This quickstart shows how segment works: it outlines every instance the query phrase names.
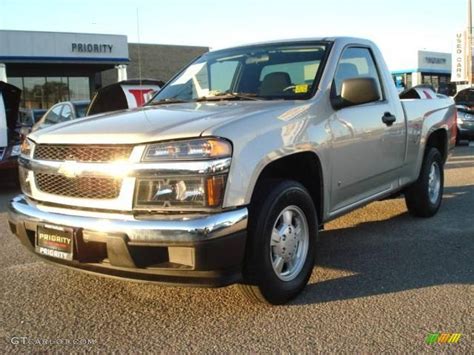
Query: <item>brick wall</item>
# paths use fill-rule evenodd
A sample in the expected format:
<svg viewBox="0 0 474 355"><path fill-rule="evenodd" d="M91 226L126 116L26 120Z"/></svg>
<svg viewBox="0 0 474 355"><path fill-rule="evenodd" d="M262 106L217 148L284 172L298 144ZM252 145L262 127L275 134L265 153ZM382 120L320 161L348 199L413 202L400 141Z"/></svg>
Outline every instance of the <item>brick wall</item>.
<svg viewBox="0 0 474 355"><path fill-rule="evenodd" d="M196 57L208 51L208 47L183 46L173 45L137 44L135 43L128 43L130 62L127 68L127 74L129 79L138 79L139 75L138 56L138 48L140 47L142 78L161 80L165 82L169 80L176 72ZM117 71L114 69L102 71L102 86L108 85L117 81Z"/></svg>

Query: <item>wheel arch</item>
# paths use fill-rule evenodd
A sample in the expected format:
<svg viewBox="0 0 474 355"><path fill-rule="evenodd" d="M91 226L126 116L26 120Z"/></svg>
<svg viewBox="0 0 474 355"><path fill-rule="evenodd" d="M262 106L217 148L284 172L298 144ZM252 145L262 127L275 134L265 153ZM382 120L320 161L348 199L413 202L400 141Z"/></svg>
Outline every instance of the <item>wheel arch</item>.
<svg viewBox="0 0 474 355"><path fill-rule="evenodd" d="M447 159L448 155L448 134L446 128L438 128L429 133L427 138L424 151L423 157L425 157L430 148L434 147L434 148L438 149L441 154L443 158L443 163L445 163Z"/></svg>
<svg viewBox="0 0 474 355"><path fill-rule="evenodd" d="M251 194L251 204L257 196L260 187L266 180L273 179L283 179L294 180L302 184L309 192L314 204L320 225L324 217L324 186L322 165L319 157L314 151L303 151L290 154L279 158L270 162L262 168L253 187Z"/></svg>

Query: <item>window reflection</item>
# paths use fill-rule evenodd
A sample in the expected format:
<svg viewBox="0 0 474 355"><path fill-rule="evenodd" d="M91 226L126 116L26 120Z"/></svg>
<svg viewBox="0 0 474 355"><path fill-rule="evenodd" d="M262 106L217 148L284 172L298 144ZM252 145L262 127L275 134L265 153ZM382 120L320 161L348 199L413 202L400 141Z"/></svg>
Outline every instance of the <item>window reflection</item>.
<svg viewBox="0 0 474 355"><path fill-rule="evenodd" d="M58 102L70 100L69 99L68 77L47 77L46 80L45 90L46 92L46 103L48 107L50 107Z"/></svg>
<svg viewBox="0 0 474 355"><path fill-rule="evenodd" d="M70 100L77 100L88 99L90 98L89 79L90 78L84 77L70 77L69 80Z"/></svg>
<svg viewBox="0 0 474 355"><path fill-rule="evenodd" d="M35 109L35 108L48 109L58 102L74 100L86 100L90 99L90 88L89 77L8 77L8 82L22 90L22 98L21 107Z"/></svg>
<svg viewBox="0 0 474 355"><path fill-rule="evenodd" d="M23 94L24 103L26 107L37 108L45 108L46 105L45 88L44 88L46 81L44 77L25 77L23 81L24 85Z"/></svg>

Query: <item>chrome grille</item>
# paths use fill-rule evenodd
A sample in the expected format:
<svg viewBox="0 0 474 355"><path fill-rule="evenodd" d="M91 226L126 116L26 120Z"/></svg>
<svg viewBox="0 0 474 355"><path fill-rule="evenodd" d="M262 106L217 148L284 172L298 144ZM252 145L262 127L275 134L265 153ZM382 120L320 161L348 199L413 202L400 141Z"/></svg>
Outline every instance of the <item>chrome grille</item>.
<svg viewBox="0 0 474 355"><path fill-rule="evenodd" d="M120 160L126 160L129 158L133 148L132 146L102 145L54 145L40 144L35 147L34 155L34 159L42 160L59 161L93 162L106 162Z"/></svg>
<svg viewBox="0 0 474 355"><path fill-rule="evenodd" d="M35 173L35 181L38 189L46 193L68 197L91 199L114 199L118 197L120 192L121 182L120 180L112 178L92 177L77 177L69 178L61 175L42 173Z"/></svg>

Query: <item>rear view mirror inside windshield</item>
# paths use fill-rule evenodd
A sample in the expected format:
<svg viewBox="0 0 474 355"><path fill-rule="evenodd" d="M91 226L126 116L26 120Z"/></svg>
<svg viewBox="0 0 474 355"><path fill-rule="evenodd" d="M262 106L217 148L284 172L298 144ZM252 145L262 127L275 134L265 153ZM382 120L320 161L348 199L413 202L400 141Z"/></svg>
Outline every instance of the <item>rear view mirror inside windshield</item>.
<svg viewBox="0 0 474 355"><path fill-rule="evenodd" d="M248 57L245 62L247 64L255 64L263 62L265 62L269 61L269 57L266 53L265 55L256 56Z"/></svg>

